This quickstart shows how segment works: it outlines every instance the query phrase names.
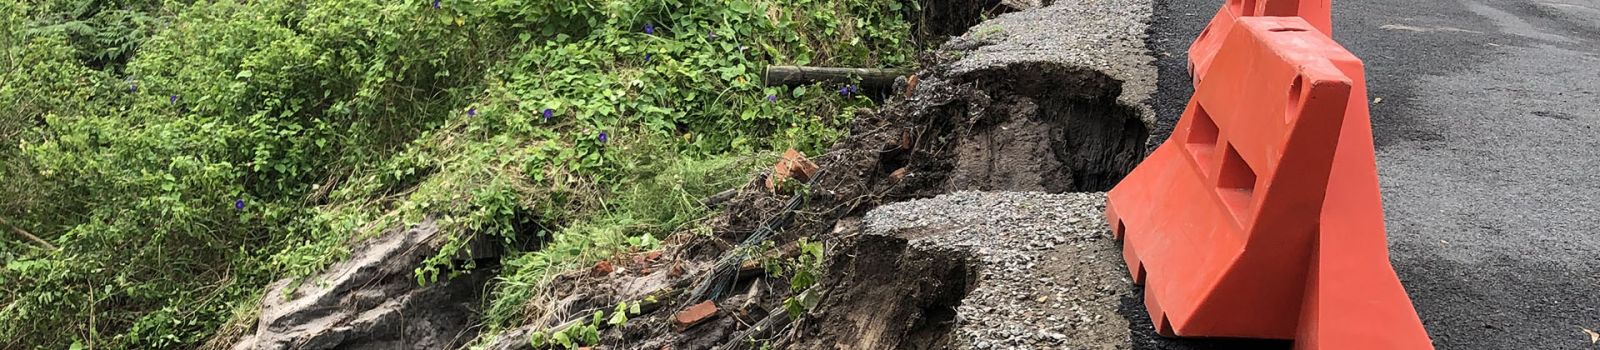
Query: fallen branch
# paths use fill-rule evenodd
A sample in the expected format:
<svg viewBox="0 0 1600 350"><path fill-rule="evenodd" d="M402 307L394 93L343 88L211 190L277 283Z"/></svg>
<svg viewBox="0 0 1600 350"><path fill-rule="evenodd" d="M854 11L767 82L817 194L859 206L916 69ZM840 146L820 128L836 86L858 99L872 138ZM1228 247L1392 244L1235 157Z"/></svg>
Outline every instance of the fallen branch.
<svg viewBox="0 0 1600 350"><path fill-rule="evenodd" d="M786 329L792 320L782 309L770 313L767 317L753 325L752 327L741 332L732 337L728 342L716 348L720 350L745 350L757 348L757 345L770 336L775 334L780 330Z"/></svg>
<svg viewBox="0 0 1600 350"><path fill-rule="evenodd" d="M859 79L863 88L883 89L892 85L896 79L907 74L904 70L873 68L844 68L822 67L786 66L767 66L764 76L764 82L766 86L783 86L804 85L821 82L832 83L851 83Z"/></svg>
<svg viewBox="0 0 1600 350"><path fill-rule="evenodd" d="M0 223L10 227L13 232L18 235L49 250L59 250L59 248L48 242L22 229L11 224L3 218L0 218Z"/></svg>
<svg viewBox="0 0 1600 350"><path fill-rule="evenodd" d="M701 203L708 209L715 209L735 197L738 193L738 188L723 191L701 200Z"/></svg>

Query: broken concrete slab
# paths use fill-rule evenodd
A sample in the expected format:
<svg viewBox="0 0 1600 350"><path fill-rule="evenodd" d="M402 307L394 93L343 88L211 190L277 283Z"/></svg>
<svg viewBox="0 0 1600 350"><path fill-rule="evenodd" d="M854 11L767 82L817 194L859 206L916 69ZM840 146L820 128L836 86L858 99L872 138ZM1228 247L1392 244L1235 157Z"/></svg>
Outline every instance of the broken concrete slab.
<svg viewBox="0 0 1600 350"><path fill-rule="evenodd" d="M1070 91L1109 91L1119 104L1135 109L1147 128L1154 127L1154 115L1148 104L1157 83L1153 60L1145 44L1152 8L1149 0L1084 0L1080 1L1057 1L1038 8L1004 14L973 26L963 35L945 44L943 50L963 53L952 65L951 74L958 76L976 74L1008 67L1048 64L1102 73L1107 79L1081 79L1059 87ZM1010 83L1019 86L1050 86L1047 81L1037 85L1024 80ZM1084 96L1091 98L1100 98L1105 96Z"/></svg>
<svg viewBox="0 0 1600 350"><path fill-rule="evenodd" d="M1138 297L1121 264L1119 244L1111 238L1103 218L1104 193L1049 194L1014 192L956 192L932 198L884 205L870 212L864 218L863 242L872 237L905 241L908 251L949 251L942 256L966 256L973 272L958 279L971 290L949 304L954 314L950 339L944 348L1054 348L1120 350L1132 348L1130 322L1119 315L1125 299ZM924 274L923 279L940 278L938 274Z"/></svg>

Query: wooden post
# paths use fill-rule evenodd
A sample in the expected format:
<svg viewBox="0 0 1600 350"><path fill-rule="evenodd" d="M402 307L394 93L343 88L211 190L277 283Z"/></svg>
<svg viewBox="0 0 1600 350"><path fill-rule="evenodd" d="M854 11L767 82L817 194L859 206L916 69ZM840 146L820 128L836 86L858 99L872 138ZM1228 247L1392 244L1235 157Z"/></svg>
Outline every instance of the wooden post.
<svg viewBox="0 0 1600 350"><path fill-rule="evenodd" d="M893 84L896 78L903 76L907 72L894 69L872 68L846 68L824 67L784 66L767 66L764 76L764 82L766 86L781 86L803 85L821 82L828 83L850 83L859 78L862 89L886 90Z"/></svg>

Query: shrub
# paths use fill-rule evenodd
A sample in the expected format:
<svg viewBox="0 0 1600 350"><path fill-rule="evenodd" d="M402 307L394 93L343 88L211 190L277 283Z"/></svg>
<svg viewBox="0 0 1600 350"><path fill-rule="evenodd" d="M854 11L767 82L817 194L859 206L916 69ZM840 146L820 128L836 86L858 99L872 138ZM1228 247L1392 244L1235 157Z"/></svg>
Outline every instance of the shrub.
<svg viewBox="0 0 1600 350"><path fill-rule="evenodd" d="M344 256L351 241L436 215L446 233L445 250L416 272L423 284L472 268L449 263L467 241L484 237L509 243L539 234L551 240L542 251L512 253L490 305L492 327L511 322L546 273L629 249L650 247L658 235L691 228L704 213L694 200L740 181L758 154L790 145L814 152L837 136L853 109L871 102L824 93L820 88L765 88L756 72L766 63L890 66L908 64L910 50L900 42L909 30L895 3L872 0L458 0L391 2L370 0L138 2L59 0L0 5L0 63L16 69L0 71L0 183L0 229L29 231L58 250L7 234L0 242L0 339L17 348L192 348L213 339L225 324L249 321L266 283L276 279L312 274Z"/></svg>

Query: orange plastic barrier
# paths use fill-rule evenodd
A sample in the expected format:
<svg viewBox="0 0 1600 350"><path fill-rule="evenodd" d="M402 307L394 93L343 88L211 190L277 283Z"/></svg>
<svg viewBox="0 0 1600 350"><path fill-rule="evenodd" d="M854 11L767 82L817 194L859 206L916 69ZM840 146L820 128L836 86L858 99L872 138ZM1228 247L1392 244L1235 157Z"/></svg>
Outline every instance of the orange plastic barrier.
<svg viewBox="0 0 1600 350"><path fill-rule="evenodd" d="M1145 302L1159 333L1171 336L1295 339L1297 349L1432 349L1432 344L1389 262L1366 97L1362 62L1309 23L1297 17L1240 17L1223 43L1210 69L1211 78L1200 82L1172 137L1108 193L1107 216L1117 237L1123 240L1125 258L1136 282L1145 284Z"/></svg>
<svg viewBox="0 0 1600 350"><path fill-rule="evenodd" d="M1223 41L1233 29L1234 24L1238 17L1261 16L1273 16L1300 17L1309 22L1311 26L1331 37L1331 0L1227 0L1206 27L1188 49L1189 69L1193 81L1197 86L1204 77L1212 60Z"/></svg>

